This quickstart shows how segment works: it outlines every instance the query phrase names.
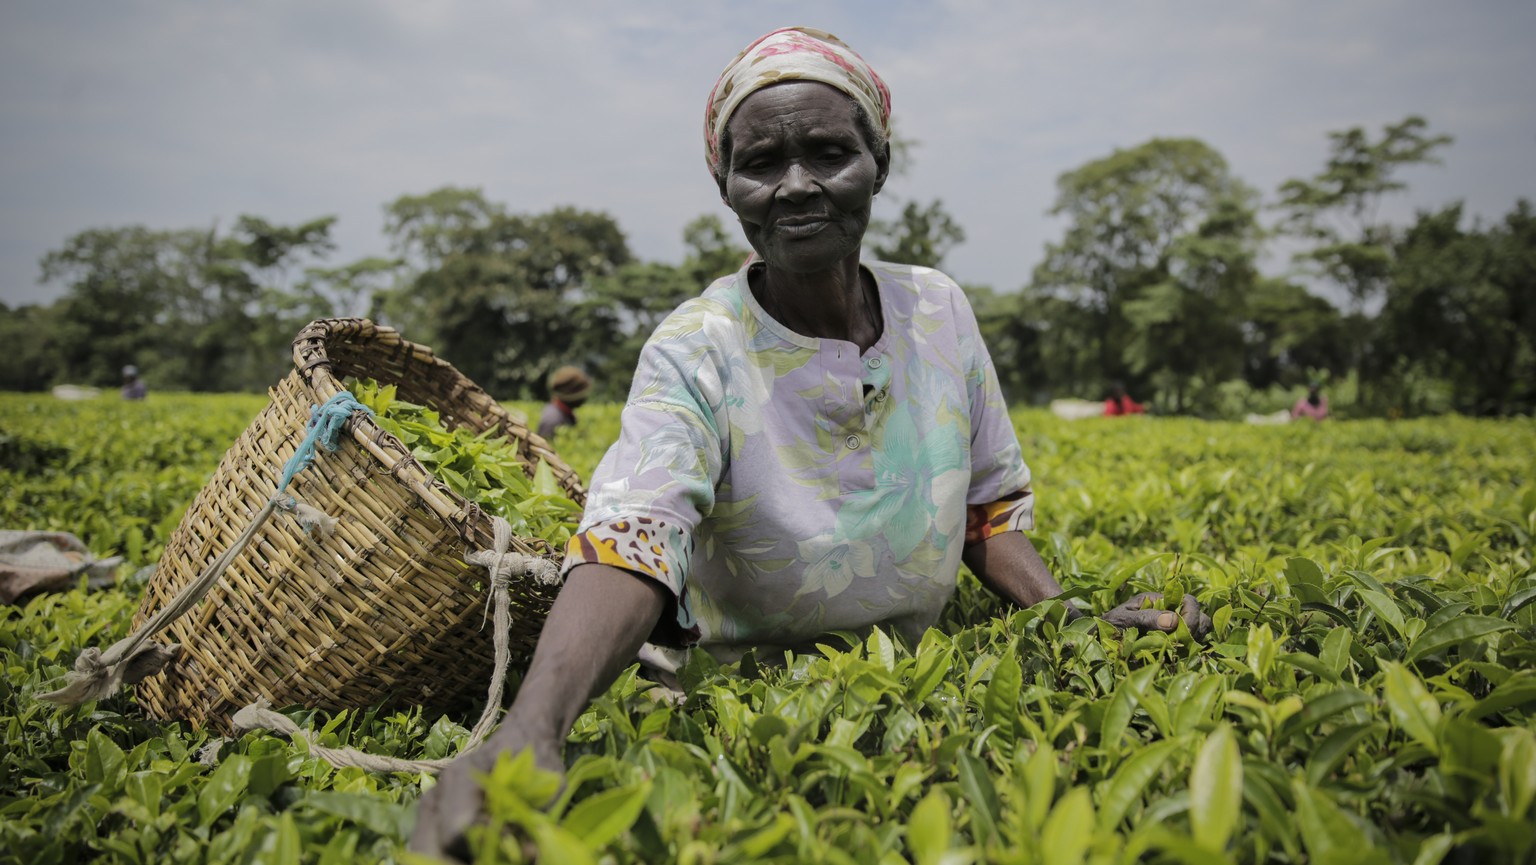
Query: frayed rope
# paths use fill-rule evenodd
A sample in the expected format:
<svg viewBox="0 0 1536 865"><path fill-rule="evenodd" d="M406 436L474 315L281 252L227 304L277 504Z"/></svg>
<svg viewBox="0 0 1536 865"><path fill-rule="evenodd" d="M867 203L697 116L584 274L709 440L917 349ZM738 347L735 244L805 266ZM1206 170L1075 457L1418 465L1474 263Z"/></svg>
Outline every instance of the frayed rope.
<svg viewBox="0 0 1536 865"><path fill-rule="evenodd" d="M491 590L489 604L494 610L493 641L494 655L492 676L484 709L461 751L465 754L481 744L495 728L502 702L506 671L510 657L510 580L519 571L549 585L559 581L558 567L545 558L520 554L509 550L512 537L510 525L502 517L493 517L493 546L489 549L472 551L464 558L468 563L487 568L490 573ZM268 700L261 698L236 712L231 722L239 730L267 729L306 744L311 754L337 767L357 767L368 771L391 772L435 772L452 762L452 758L429 760L411 760L375 755L349 748L332 748L318 744L313 734L300 728L290 719L272 710Z"/></svg>
<svg viewBox="0 0 1536 865"><path fill-rule="evenodd" d="M286 464L277 490L233 544L196 579L186 585L136 632L115 643L105 651L91 646L80 653L61 688L38 696L39 700L64 705L73 705L110 696L124 687L163 670L178 654L181 646L146 643L149 639L177 619L204 597L235 557L239 555L275 510L291 512L305 532L328 537L337 528L338 520L285 494L295 475L313 463L316 445L334 453L339 445L339 437L351 415L359 411L372 415L372 410L358 402L349 391L342 390L321 405L313 406L304 439Z"/></svg>

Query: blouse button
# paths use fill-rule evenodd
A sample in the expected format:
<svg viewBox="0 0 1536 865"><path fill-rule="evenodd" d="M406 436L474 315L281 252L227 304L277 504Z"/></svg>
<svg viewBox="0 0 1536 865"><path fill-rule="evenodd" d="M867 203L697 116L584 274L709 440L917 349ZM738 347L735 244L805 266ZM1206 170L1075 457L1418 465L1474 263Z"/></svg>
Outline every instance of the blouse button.
<svg viewBox="0 0 1536 865"><path fill-rule="evenodd" d="M861 442L858 436L853 434L847 436L845 443L850 450L856 450L860 447Z"/></svg>
<svg viewBox="0 0 1536 865"><path fill-rule="evenodd" d="M873 357L868 362L868 366L873 369L879 369L883 364L881 357Z"/></svg>

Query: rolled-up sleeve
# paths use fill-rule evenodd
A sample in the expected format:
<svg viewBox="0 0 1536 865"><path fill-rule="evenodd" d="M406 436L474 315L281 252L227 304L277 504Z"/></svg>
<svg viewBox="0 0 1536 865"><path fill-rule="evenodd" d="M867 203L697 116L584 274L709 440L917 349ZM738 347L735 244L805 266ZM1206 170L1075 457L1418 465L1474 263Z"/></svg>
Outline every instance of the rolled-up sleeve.
<svg viewBox="0 0 1536 865"><path fill-rule="evenodd" d="M717 424L718 394L708 393L714 367L709 358L677 356L665 324L643 350L630 396L621 416L620 435L594 471L581 524L567 545L563 573L582 563L599 563L621 568L663 584L676 600L675 617L664 617L651 641L669 645L686 645L698 639L697 624L688 602L687 588L696 528L713 507L715 489L721 475L724 449Z"/></svg>
<svg viewBox="0 0 1536 865"><path fill-rule="evenodd" d="M954 319L962 354L967 359L966 380L971 412L971 477L967 497L967 518L966 541L972 543L1004 531L1033 529L1034 525L1034 501L1030 471L1023 458L1021 449L996 372L971 308L964 295L956 290Z"/></svg>

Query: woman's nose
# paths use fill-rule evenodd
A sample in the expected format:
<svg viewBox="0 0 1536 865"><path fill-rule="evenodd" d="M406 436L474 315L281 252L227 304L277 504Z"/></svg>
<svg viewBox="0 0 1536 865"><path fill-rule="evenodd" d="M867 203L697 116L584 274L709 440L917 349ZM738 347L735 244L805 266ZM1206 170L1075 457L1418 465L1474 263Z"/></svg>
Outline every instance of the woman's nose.
<svg viewBox="0 0 1536 865"><path fill-rule="evenodd" d="M783 199L794 201L799 201L818 193L819 189L811 172L798 162L791 162L787 168L778 188L778 196Z"/></svg>

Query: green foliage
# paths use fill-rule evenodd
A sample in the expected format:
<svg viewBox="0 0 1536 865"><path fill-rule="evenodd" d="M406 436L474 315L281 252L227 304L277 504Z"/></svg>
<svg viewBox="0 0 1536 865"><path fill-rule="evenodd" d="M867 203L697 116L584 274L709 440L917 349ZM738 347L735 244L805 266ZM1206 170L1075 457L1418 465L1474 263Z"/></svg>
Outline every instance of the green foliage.
<svg viewBox="0 0 1536 865"><path fill-rule="evenodd" d="M325 217L295 226L278 226L254 216L241 216L230 231L206 230L154 231L141 226L83 230L41 260L43 281L64 283L67 293L57 305L46 347L51 355L51 380L115 387L122 365L136 364L152 389L212 391L264 388L282 374L292 337L303 324L330 311L315 295L290 286L289 269L301 262L325 257L334 247L329 235L335 217Z"/></svg>
<svg viewBox="0 0 1536 865"><path fill-rule="evenodd" d="M553 549L562 550L579 522L582 507L565 496L548 464L541 460L531 471L508 440L489 431L477 434L465 428L446 429L437 411L396 399L396 387L367 380L350 382L349 389L360 403L371 409L379 426L399 439L419 462L459 495L507 521L514 536L543 538Z"/></svg>
<svg viewBox="0 0 1536 865"><path fill-rule="evenodd" d="M1295 283L1283 280L1260 278L1250 288L1245 300L1247 325L1245 329L1246 355L1242 379L1257 389L1281 385L1295 386L1317 377L1316 370L1348 368L1350 330L1347 321L1332 304ZM1339 401L1336 392L1331 401Z"/></svg>
<svg viewBox="0 0 1536 865"><path fill-rule="evenodd" d="M1079 601L1101 610L1139 591L1195 592L1216 623L1209 645L1179 634L1119 633L1093 618L1068 623L1059 601L1011 612L967 574L939 624L914 647L883 633L829 636L818 654L755 655L723 668L698 652L683 674L688 697L674 704L629 670L579 718L568 745L567 786L546 812L556 782L523 757L506 756L487 779L490 828L471 839L480 861L1010 863L1531 861L1536 804L1536 544L1535 428L1523 421L1375 421L1257 428L1176 418L1066 423L1040 411L1015 414L1040 494L1038 548ZM51 594L5 610L0 635L0 860L22 862L403 861L412 800L429 779L334 770L264 733L223 741L183 726L142 720L128 695L64 712L35 702L81 648L121 636L136 600L129 589ZM188 497L259 403L252 398L157 398L145 404L61 403L5 395L0 423L11 444L0 481L24 489L73 476L108 490L151 485L174 462L189 468L174 496ZM454 754L467 719L359 712L302 715L326 742L410 757ZM8 516L7 526L72 528L100 510L111 525L138 518L155 500L61 490ZM562 458L586 476L618 429L618 405L596 404L555 438ZM98 553L121 551L118 533L87 532Z"/></svg>
<svg viewBox="0 0 1536 865"><path fill-rule="evenodd" d="M539 395L548 372L585 345L602 343L602 323L577 313L593 280L609 275L632 259L622 232L610 215L561 206L543 214L514 214L476 190L446 187L420 196L403 196L386 206L386 232L410 273L384 307L413 339L428 344L473 380L495 393L521 398Z"/></svg>
<svg viewBox="0 0 1536 865"><path fill-rule="evenodd" d="M1536 403L1536 351L1530 294L1536 282L1536 239L1529 204L1522 201L1499 225L1462 228L1460 204L1420 216L1405 230L1377 218L1382 199L1407 187L1399 175L1408 167L1436 163L1450 136L1432 135L1421 117L1386 126L1377 140L1358 128L1332 133L1328 162L1317 176L1286 181L1279 190L1280 231L1304 243L1294 257L1313 284L1332 288L1350 301L1347 315L1294 281L1260 275L1254 264L1265 238L1255 223L1256 198L1210 147L1196 140L1156 139L1088 163L1060 176L1054 213L1069 220L1061 241L1050 244L1028 287L1016 295L979 294L978 318L1010 398L1041 402L1053 396L1097 398L1117 379L1159 412L1235 419L1272 401L1242 392L1295 388L1316 377L1351 380L1350 399L1331 394L1331 405L1347 414L1410 416L1456 411L1475 414L1528 413Z"/></svg>
<svg viewBox="0 0 1536 865"><path fill-rule="evenodd" d="M1087 164L1058 178L1058 199L1051 212L1069 219L1063 241L1048 245L1045 259L1036 269L1023 303L1043 302L1037 329L1057 331L1045 344L1052 350L1038 358L1058 380L1064 377L1100 392L1114 379L1144 384L1166 382L1174 411L1186 410L1185 384L1195 377L1215 382L1240 375L1243 364L1243 303L1256 278L1254 264L1259 236L1255 215L1256 193L1234 176L1219 153L1195 139L1156 139Z"/></svg>
<svg viewBox="0 0 1536 865"><path fill-rule="evenodd" d="M965 240L964 230L943 207L941 200L935 199L925 207L912 200L906 203L899 218L891 221L874 219L869 227L868 246L876 259L939 269L944 258L951 249Z"/></svg>
<svg viewBox="0 0 1536 865"><path fill-rule="evenodd" d="M125 401L112 394L77 403L42 397L0 393L0 502L0 527L72 532L100 555L125 555L130 566L153 564L196 493L205 485L224 453L264 406L266 400L255 395L199 396L155 392L143 401Z"/></svg>
<svg viewBox="0 0 1536 865"><path fill-rule="evenodd" d="M1394 244L1393 273L1377 323L1379 335L1373 359L1379 365L1391 358L1391 366L1375 372L1392 385L1388 389L1399 411L1416 414L1437 408L1412 383L1415 378L1447 383L1445 408L1476 414L1499 414L1536 407L1536 305L1531 302L1536 286L1536 217L1528 201L1521 200L1503 222L1489 227L1464 227L1461 205L1421 214Z"/></svg>
<svg viewBox="0 0 1536 865"><path fill-rule="evenodd" d="M0 391L43 391L60 378L62 368L59 338L61 312L57 304L49 306L23 305L14 309L0 301L0 344L6 345L4 360L0 362Z"/></svg>
<svg viewBox="0 0 1536 865"><path fill-rule="evenodd" d="M1405 167L1422 164L1439 164L1438 151L1451 144L1451 136L1428 134L1428 121L1411 115L1398 123L1384 126L1380 140L1373 141L1361 127L1330 133L1330 154L1323 171L1309 179L1291 179L1280 185L1278 208L1283 211L1286 230L1313 242L1313 246L1297 254L1298 260L1309 263L1322 275L1345 290L1358 308L1381 292L1390 274L1392 229L1376 221L1380 200L1386 195L1406 188L1397 175Z"/></svg>

